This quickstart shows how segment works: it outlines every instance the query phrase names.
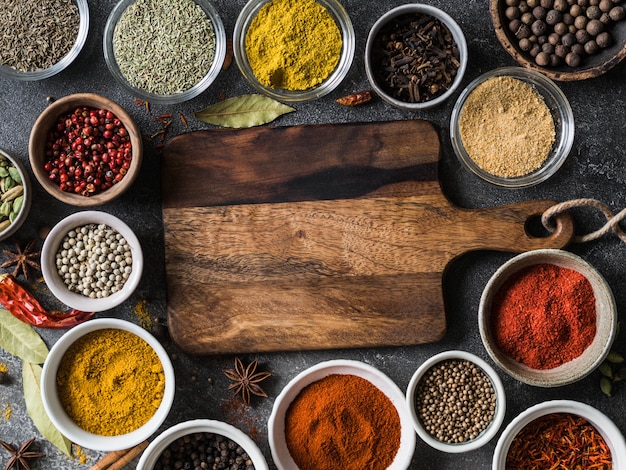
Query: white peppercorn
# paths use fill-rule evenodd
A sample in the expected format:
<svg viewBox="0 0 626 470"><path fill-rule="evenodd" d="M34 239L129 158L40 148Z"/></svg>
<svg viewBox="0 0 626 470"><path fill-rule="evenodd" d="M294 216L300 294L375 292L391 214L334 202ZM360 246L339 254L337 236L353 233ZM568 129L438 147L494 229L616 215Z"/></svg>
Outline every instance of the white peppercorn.
<svg viewBox="0 0 626 470"><path fill-rule="evenodd" d="M424 374L417 388L415 398L415 407L418 418L428 433L438 440L449 443L461 443L476 439L488 426L493 419L495 412L497 399L490 379L478 366L467 360L445 360L433 366Z"/></svg>
<svg viewBox="0 0 626 470"><path fill-rule="evenodd" d="M112 228L102 224L87 224L69 231L60 244L55 259L58 274L69 290L91 298L105 298L122 289L132 270L132 255L131 248L121 234ZM123 270L119 270L115 262L117 255L125 264Z"/></svg>

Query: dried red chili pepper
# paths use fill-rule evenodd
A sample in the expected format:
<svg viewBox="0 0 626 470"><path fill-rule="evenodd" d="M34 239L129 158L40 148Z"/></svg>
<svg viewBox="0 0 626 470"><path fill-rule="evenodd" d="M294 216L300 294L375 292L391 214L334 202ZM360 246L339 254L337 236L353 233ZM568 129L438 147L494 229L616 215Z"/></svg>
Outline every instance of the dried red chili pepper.
<svg viewBox="0 0 626 470"><path fill-rule="evenodd" d="M95 315L95 312L85 312L78 310L72 310L68 312L64 312L54 311L50 312L46 311L34 297L25 288L18 284L10 274L2 274L0 277L0 301L10 313L20 320L24 322L37 327L58 329L63 328L70 328L91 318Z"/></svg>
<svg viewBox="0 0 626 470"><path fill-rule="evenodd" d="M368 102L372 100L372 93L369 89L361 92L354 93L337 99L336 102L342 105L347 106L357 106Z"/></svg>

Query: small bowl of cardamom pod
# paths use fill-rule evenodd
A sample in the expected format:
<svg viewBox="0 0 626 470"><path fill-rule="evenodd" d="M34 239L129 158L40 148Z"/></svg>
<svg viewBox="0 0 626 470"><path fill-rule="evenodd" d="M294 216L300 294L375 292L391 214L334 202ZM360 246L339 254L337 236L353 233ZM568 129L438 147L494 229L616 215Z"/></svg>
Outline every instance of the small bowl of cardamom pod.
<svg viewBox="0 0 626 470"><path fill-rule="evenodd" d="M2 7L3 23L3 35L8 41L8 45L0 50L0 74L12 79L27 81L43 80L53 76L67 68L77 57L85 44L89 31L90 18L88 0L63 0L55 3L56 7L44 13L40 2L5 2Z"/></svg>
<svg viewBox="0 0 626 470"><path fill-rule="evenodd" d="M32 200L32 189L29 177L19 160L18 160L2 149L0 149L0 240L4 240L15 234L27 218L30 211Z"/></svg>
<svg viewBox="0 0 626 470"><path fill-rule="evenodd" d="M235 24L233 46L235 60L243 76L256 91L279 101L288 102L302 102L317 99L331 92L339 86L349 71L353 61L355 50L355 34L349 15L338 0L310 0L295 2L283 0L250 0L241 11Z"/></svg>
<svg viewBox="0 0 626 470"><path fill-rule="evenodd" d="M150 103L167 104L178 104L195 98L208 89L220 73L226 53L226 34L220 15L210 0L175 0L155 2L144 0L120 0L112 10L105 25L103 44L104 57L109 71L120 85L132 94Z"/></svg>
<svg viewBox="0 0 626 470"><path fill-rule="evenodd" d="M157 339L142 327L128 321L114 318L100 318L82 323L68 330L52 347L44 363L41 378L41 396L44 408L51 421L61 433L73 442L87 449L103 451L114 451L128 449L146 440L160 428L170 411L175 396L175 374L169 355Z"/></svg>

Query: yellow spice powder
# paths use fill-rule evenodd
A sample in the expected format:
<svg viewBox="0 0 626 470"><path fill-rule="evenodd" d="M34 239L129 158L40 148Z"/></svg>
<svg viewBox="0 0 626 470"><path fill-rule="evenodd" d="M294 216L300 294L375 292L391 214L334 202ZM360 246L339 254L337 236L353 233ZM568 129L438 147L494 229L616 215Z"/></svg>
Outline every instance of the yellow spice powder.
<svg viewBox="0 0 626 470"><path fill-rule="evenodd" d="M555 140L555 125L550 110L541 97L529 84L511 77L502 76L489 79L475 88L468 97L461 111L459 124L461 140L471 159L483 170L494 175L507 178L524 176L540 168L547 159Z"/></svg>
<svg viewBox="0 0 626 470"><path fill-rule="evenodd" d="M151 418L161 403L165 386L163 367L157 354L143 339L130 332L117 329L101 329L87 334L79 339L66 352L57 373L57 389L62 406L74 422L83 429L98 435L115 436L131 432L139 428Z"/></svg>
<svg viewBox="0 0 626 470"><path fill-rule="evenodd" d="M261 8L256 16L251 22L245 37L245 48L247 57L255 77L264 85L271 88L281 88L289 90L306 90L323 82L333 71L339 62L342 46L342 37L338 26L326 8L313 0L272 0Z"/></svg>

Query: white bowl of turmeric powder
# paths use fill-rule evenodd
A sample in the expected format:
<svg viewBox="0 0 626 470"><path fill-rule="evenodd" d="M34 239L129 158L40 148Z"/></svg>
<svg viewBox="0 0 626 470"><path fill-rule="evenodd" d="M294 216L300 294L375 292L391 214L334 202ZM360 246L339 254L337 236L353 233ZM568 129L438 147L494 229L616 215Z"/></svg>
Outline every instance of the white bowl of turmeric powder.
<svg viewBox="0 0 626 470"><path fill-rule="evenodd" d="M44 364L41 376L41 396L45 410L51 421L61 433L71 441L87 449L109 451L128 449L143 442L156 432L165 420L172 406L175 389L175 378L172 364L167 353L156 338L139 326L124 320L109 318L92 320L78 325L67 332L54 344Z"/></svg>
<svg viewBox="0 0 626 470"><path fill-rule="evenodd" d="M574 138L574 119L571 107L564 93L552 80L536 71L520 67L504 67L487 72L471 82L460 95L452 111L450 123L451 142L456 155L471 172L492 184L509 188L521 188L538 184L553 176L565 161L572 147Z"/></svg>
<svg viewBox="0 0 626 470"><path fill-rule="evenodd" d="M349 15L338 0L303 0L296 2L285 0L250 0L240 12L234 28L233 49L235 60L243 76L255 90L277 100L287 102L301 102L319 98L329 93L339 86L349 71L353 61L355 50L355 34Z"/></svg>

